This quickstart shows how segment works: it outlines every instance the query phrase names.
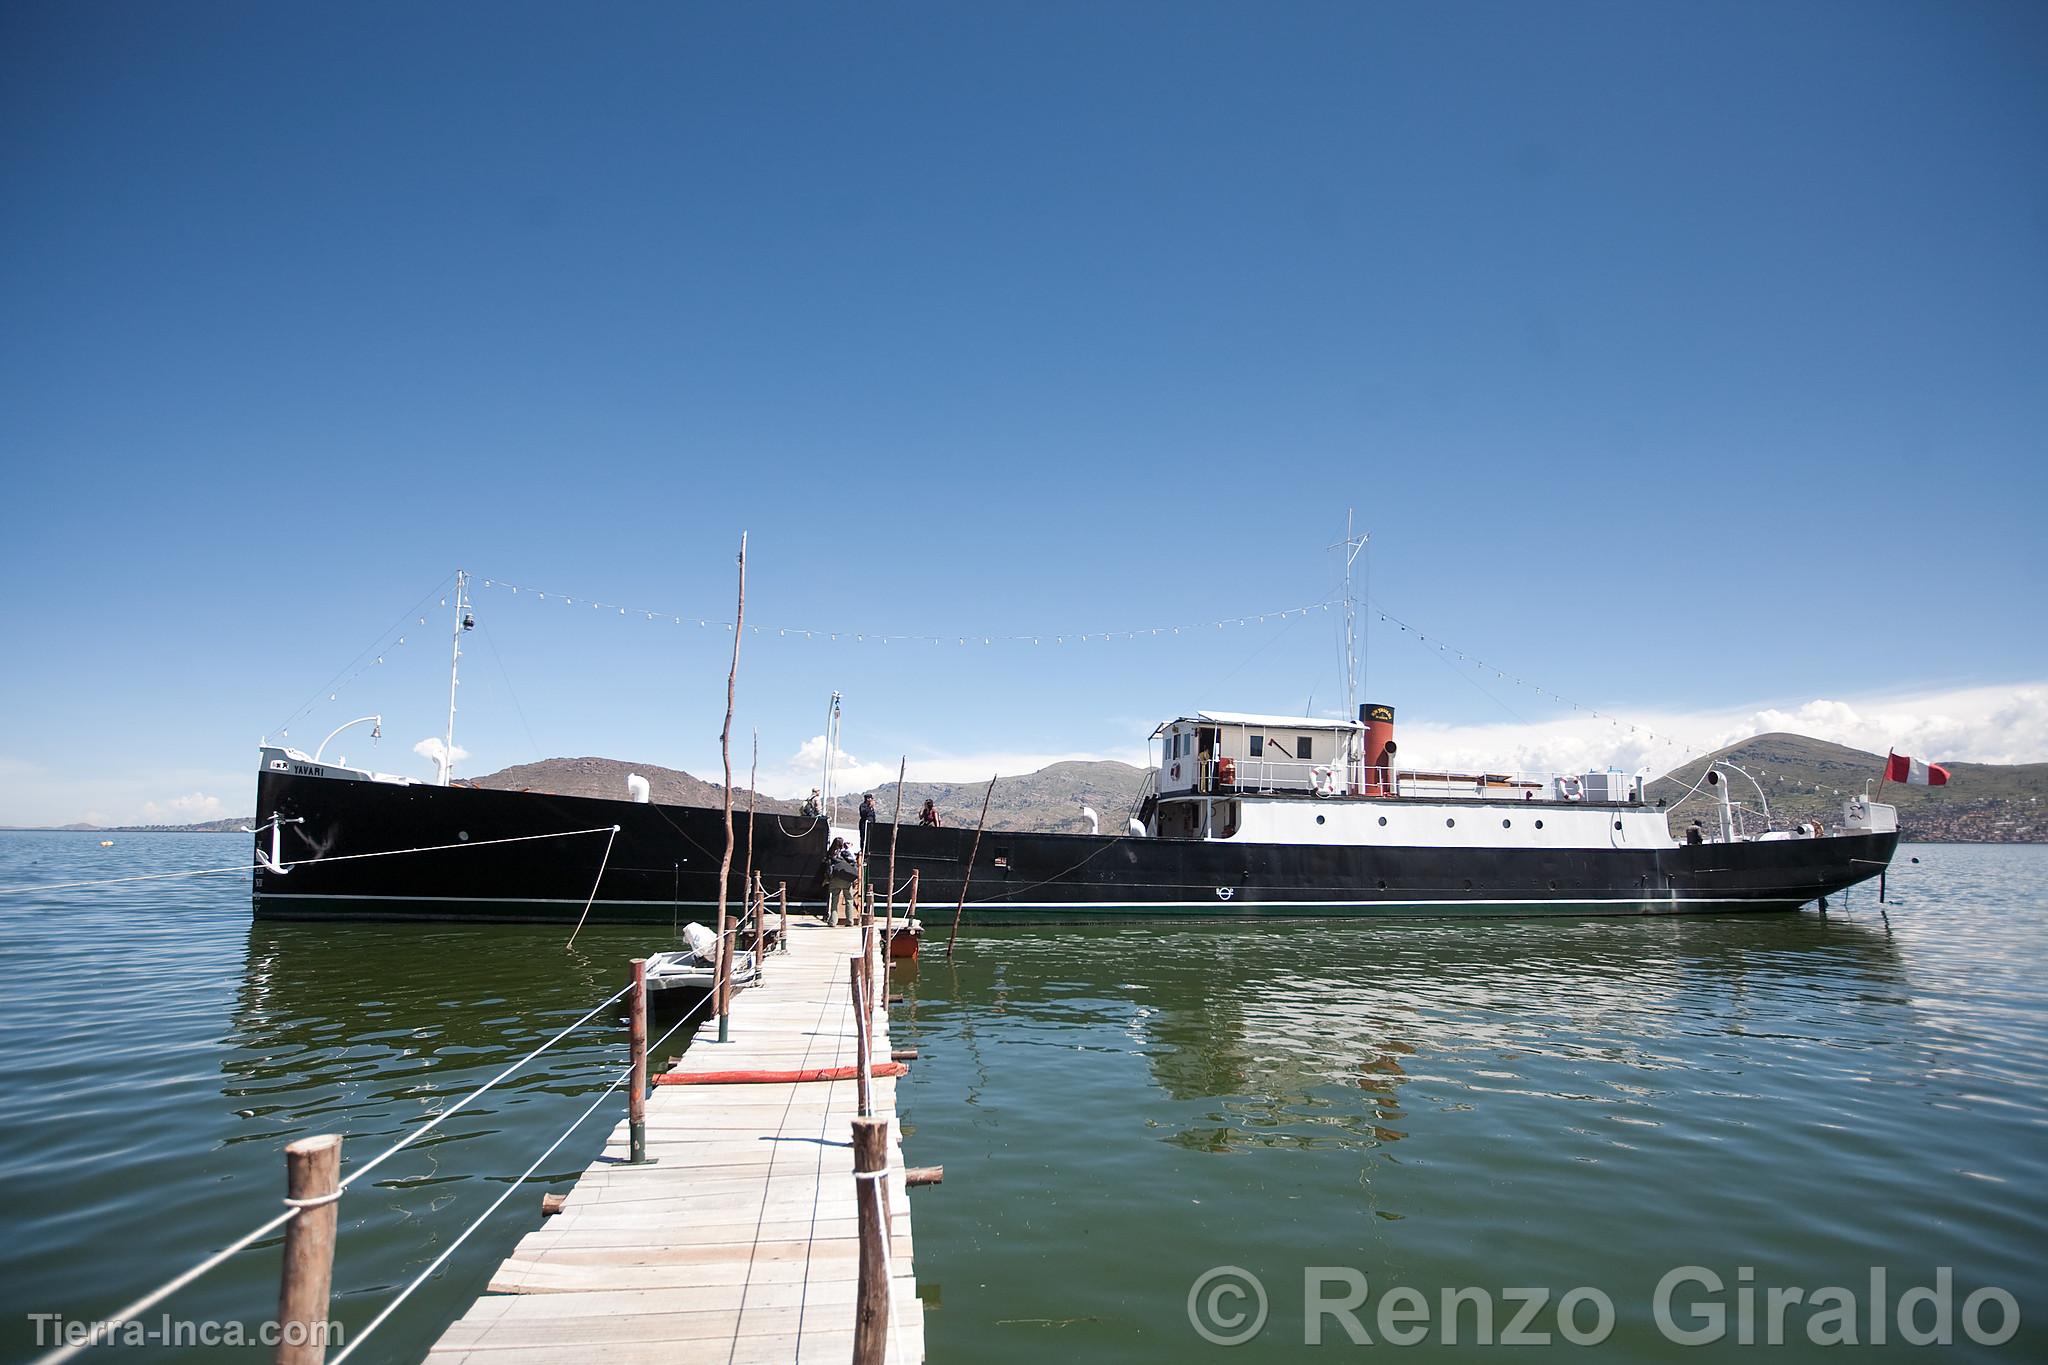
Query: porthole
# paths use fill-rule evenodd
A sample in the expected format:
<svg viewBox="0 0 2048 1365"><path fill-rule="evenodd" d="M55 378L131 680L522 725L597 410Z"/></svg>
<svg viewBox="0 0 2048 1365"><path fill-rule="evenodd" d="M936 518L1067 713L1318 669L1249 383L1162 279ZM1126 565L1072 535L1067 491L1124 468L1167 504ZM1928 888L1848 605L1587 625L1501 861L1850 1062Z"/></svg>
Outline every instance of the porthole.
<svg viewBox="0 0 2048 1365"><path fill-rule="evenodd" d="M1378 824L1383 827L1387 826L1388 822L1388 818L1383 815L1378 818Z"/></svg>
<svg viewBox="0 0 2048 1365"><path fill-rule="evenodd" d="M1376 884L1378 890L1385 891L1388 886L1387 882L1383 879L1379 879Z"/></svg>
<svg viewBox="0 0 2048 1365"><path fill-rule="evenodd" d="M1326 822L1326 816L1319 814L1316 817L1316 823L1323 826Z"/></svg>
<svg viewBox="0 0 2048 1365"><path fill-rule="evenodd" d="M1534 823L1535 828L1539 830L1544 827L1544 821L1538 818Z"/></svg>
<svg viewBox="0 0 2048 1365"><path fill-rule="evenodd" d="M1455 818L1446 818L1446 824L1447 828L1455 826Z"/></svg>
<svg viewBox="0 0 2048 1365"><path fill-rule="evenodd" d="M1618 831L1623 828L1623 824L1620 820L1616 820L1613 825L1614 829Z"/></svg>
<svg viewBox="0 0 2048 1365"><path fill-rule="evenodd" d="M1549 890L1554 891L1558 890L1558 884L1554 879L1548 882Z"/></svg>
<svg viewBox="0 0 2048 1365"><path fill-rule="evenodd" d="M466 842L470 840L470 835L467 830L459 831L458 837L460 841Z"/></svg>
<svg viewBox="0 0 2048 1365"><path fill-rule="evenodd" d="M1463 888L1468 891L1472 889L1474 884L1471 879L1465 879L1463 883Z"/></svg>
<svg viewBox="0 0 2048 1365"><path fill-rule="evenodd" d="M1503 819L1501 823L1503 829L1511 828L1512 823L1510 819Z"/></svg>

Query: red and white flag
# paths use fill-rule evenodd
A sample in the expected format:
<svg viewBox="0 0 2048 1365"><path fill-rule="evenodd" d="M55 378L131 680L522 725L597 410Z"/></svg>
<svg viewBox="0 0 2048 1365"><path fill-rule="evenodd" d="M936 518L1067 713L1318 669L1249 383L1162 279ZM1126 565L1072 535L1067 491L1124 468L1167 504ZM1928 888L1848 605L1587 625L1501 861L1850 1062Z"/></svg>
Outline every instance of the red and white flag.
<svg viewBox="0 0 2048 1365"><path fill-rule="evenodd" d="M1888 753L1885 777L1890 781L1913 785L1940 786L1947 784L1950 776L1949 771L1941 765L1928 763L1902 755Z"/></svg>

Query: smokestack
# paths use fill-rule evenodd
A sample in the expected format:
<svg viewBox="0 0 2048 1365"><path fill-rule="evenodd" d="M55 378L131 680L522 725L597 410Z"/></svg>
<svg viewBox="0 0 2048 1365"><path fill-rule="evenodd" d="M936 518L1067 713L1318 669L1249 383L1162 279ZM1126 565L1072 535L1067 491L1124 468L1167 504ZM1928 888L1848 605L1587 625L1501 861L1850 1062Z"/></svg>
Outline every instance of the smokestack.
<svg viewBox="0 0 2048 1365"><path fill-rule="evenodd" d="M1395 794L1395 758L1398 750L1394 738L1394 709L1389 706L1367 703L1359 706L1359 720L1364 726L1364 768L1362 794L1368 796L1387 796Z"/></svg>

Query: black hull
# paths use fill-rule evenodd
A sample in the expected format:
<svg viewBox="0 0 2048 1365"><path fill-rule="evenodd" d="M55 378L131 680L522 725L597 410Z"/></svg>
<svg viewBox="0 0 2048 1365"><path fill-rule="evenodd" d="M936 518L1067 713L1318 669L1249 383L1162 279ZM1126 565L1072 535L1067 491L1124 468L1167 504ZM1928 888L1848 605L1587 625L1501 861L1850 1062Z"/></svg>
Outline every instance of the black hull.
<svg viewBox="0 0 2048 1365"><path fill-rule="evenodd" d="M1896 832L1654 849L1468 849L1247 844L1104 836L991 832L983 835L968 886L965 916L976 923L1003 923L1076 915L1098 918L1426 915L1637 914L1793 909L1883 873L1897 846ZM895 830L895 878L900 899L912 871L918 872L922 913L942 917L958 900L974 831L906 826ZM869 876L879 891L890 871L891 828L877 825L868 838Z"/></svg>
<svg viewBox="0 0 2048 1365"><path fill-rule="evenodd" d="M717 904L724 831L722 810L461 787L387 784L262 771L258 780L258 819L301 820L283 829L281 855L290 870L281 875L258 866L253 881L254 912L260 918L415 918L486 921L576 921L590 901L589 920L669 923L673 918L703 919ZM786 882L792 908L820 902L827 835L823 820L765 814L756 817L753 866L771 892ZM741 878L748 856L747 818L743 809L734 816L735 849L727 896L734 907L742 903ZM258 853L269 852L268 831L256 836ZM606 844L613 825L620 827L607 858Z"/></svg>

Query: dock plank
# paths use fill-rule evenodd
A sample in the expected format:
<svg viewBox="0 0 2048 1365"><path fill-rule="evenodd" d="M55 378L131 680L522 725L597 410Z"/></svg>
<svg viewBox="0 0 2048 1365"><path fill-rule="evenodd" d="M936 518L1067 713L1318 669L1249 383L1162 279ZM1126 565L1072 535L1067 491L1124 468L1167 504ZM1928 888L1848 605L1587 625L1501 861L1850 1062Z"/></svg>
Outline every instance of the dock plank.
<svg viewBox="0 0 2048 1365"><path fill-rule="evenodd" d="M608 1362L844 1362L851 1354L858 1261L856 1183L852 1176L851 1121L857 1111L856 1081L656 1086L647 1106L647 1165L626 1164L627 1126L622 1120L606 1139L603 1152L566 1192L563 1210L522 1238L491 1278L488 1292L446 1330L427 1357L437 1365L536 1365L588 1360L599 1349ZM672 1070L689 1073L850 1066L857 1051L847 960L859 950L859 930L793 923L790 952L770 958L764 982L735 994L729 1043L716 1043L716 1022L705 1021ZM892 1125L889 1150L895 1340L891 1359L923 1360L923 1306L917 1294L900 1125ZM895 1079L876 1078L871 1091L876 1115L895 1119ZM874 1013L874 1057L888 1059L887 1010ZM673 1048L650 1061L658 1069Z"/></svg>

